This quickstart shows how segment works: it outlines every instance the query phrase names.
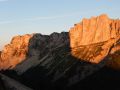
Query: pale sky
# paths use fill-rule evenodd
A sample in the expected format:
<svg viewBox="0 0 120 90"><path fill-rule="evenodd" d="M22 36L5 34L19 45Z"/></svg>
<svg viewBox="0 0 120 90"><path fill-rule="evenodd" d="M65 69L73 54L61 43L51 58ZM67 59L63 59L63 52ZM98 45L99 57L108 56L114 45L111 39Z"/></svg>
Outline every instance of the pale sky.
<svg viewBox="0 0 120 90"><path fill-rule="evenodd" d="M9 43L11 39L13 36L25 34L30 33L36 33L49 34L53 32L69 31L69 28L73 26L76 23L80 22L84 16L85 17L88 18L92 16L96 16L101 14L104 13L108 14L109 17L116 18L120 18L120 0L0 0L0 49L2 48L4 44Z"/></svg>

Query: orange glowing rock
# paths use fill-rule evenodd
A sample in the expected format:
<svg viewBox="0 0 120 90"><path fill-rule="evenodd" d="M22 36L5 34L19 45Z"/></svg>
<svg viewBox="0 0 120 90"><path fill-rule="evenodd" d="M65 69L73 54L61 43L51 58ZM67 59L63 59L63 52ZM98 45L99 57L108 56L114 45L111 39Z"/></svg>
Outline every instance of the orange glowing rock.
<svg viewBox="0 0 120 90"><path fill-rule="evenodd" d="M0 69L6 69L15 67L15 66L24 60L25 60L27 52L28 52L28 48L29 40L32 36L33 35L27 34L22 36L16 36L12 38L14 39L12 39L10 44L6 45L5 46L3 50L1 51L0 58Z"/></svg>
<svg viewBox="0 0 120 90"><path fill-rule="evenodd" d="M83 21L82 22L77 24L73 27L71 28L69 32L70 40L71 51L72 55L79 59L89 62L94 63L98 63L104 59L111 51L111 48L119 41L120 37L120 20L117 20L109 19L107 15L104 14L97 17L93 17L89 19L83 19Z"/></svg>

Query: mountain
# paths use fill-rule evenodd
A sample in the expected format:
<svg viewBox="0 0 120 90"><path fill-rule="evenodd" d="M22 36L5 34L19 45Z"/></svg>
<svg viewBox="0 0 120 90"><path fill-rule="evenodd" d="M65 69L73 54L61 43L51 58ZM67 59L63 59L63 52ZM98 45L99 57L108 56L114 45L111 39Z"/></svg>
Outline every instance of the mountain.
<svg viewBox="0 0 120 90"><path fill-rule="evenodd" d="M89 19L83 19L82 22L76 24L68 31L70 32L65 32L57 33L55 32L49 35L44 35L37 33L32 34L28 34L21 36L15 36L12 40L10 44L6 45L2 51L0 53L0 67L1 71L0 80L1 86L3 90L20 90L19 87L23 88L24 90L28 90L55 89L59 90L74 89L77 87L82 90L90 89L88 88L97 89L104 87L106 89L111 88L115 89L120 88L116 86L112 85L107 85L107 83L112 82L112 84L115 84L116 80L120 80L119 76L120 74L119 69L120 71L120 43L119 45L120 37L120 20L116 19L111 19L106 15L104 14L97 17L92 17ZM108 76L109 78L108 73L111 75L110 78L106 79ZM91 85L94 83L95 87ZM14 83L8 83L12 81Z"/></svg>
<svg viewBox="0 0 120 90"><path fill-rule="evenodd" d="M77 24L72 28L71 27L70 34L70 43L72 50L72 55L83 60L94 63L99 63L101 61L108 55L115 52L120 49L119 41L120 37L120 20L117 20L109 19L106 14L105 16L104 14L97 17L93 17L89 19L85 19L85 17L82 22ZM81 55L80 53L81 51Z"/></svg>

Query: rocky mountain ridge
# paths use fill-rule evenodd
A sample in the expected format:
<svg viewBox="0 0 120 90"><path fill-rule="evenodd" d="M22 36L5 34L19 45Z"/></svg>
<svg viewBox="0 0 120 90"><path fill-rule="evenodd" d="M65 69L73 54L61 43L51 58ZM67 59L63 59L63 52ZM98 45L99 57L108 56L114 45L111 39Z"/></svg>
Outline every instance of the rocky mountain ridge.
<svg viewBox="0 0 120 90"><path fill-rule="evenodd" d="M120 20L109 19L106 15L101 15L97 17L93 17L90 19L83 19L83 21L77 24L72 28L71 28L69 32L53 33L49 35L44 35L37 33L32 34L28 34L21 36L17 36L13 38L10 44L6 45L4 49L0 53L0 67L2 75L0 75L1 79L4 81L3 77L8 83L7 79L8 80L4 75L6 75L10 78L14 79L14 82L20 82L20 84L19 85L24 87L24 85L34 90L38 90L42 88L54 88L62 90L60 89L65 89L82 81L86 78L100 71L105 67L109 67L120 70L120 58L119 60L120 54ZM20 90L13 84L6 84L10 87L14 87L15 89L16 90Z"/></svg>
<svg viewBox="0 0 120 90"><path fill-rule="evenodd" d="M108 18L108 16L104 14L97 17L92 17L89 19L83 19L81 23L75 24L75 26L70 29L69 34L70 40L71 54L75 57L79 59L85 60L85 61L93 63L98 63L106 57L109 53L113 53L119 50L120 48L119 44L120 34L120 20L116 19L116 20ZM1 61L0 66L1 70L3 67L4 69L9 68L13 68L18 64L24 60L26 59L26 55L28 51L28 46L30 38L32 38L33 34L26 34L28 35L18 36L14 37L11 42L10 44L6 45L0 54L0 61ZM55 44L53 43L59 39L57 39L58 37L56 32L56 34L54 33L52 37L53 39L54 37L54 42L50 44ZM43 48L45 44L44 44L39 47ZM59 45L63 44L59 41L58 44ZM51 40L47 40L48 42ZM43 41L39 42L42 43ZM43 39L44 41L44 38Z"/></svg>

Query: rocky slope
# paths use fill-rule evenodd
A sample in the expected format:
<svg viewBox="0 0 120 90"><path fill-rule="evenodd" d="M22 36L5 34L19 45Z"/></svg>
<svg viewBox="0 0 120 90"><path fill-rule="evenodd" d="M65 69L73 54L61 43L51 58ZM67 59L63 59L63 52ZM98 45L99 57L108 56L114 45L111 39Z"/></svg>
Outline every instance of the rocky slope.
<svg viewBox="0 0 120 90"><path fill-rule="evenodd" d="M119 59L120 53L120 42L119 44L120 38L120 20L116 20L110 19L105 15L102 15L97 17L93 17L90 19L83 19L82 23L74 24L76 25L72 28L71 28L69 32L55 33L50 34L52 35L44 35L36 33L37 34L18 36L13 38L10 44L6 45L4 49L0 53L0 69L5 70L7 71L1 71L2 75L0 76L5 79L9 81L11 80L5 76L12 78L12 81L17 82L17 86L18 85L24 86L25 85L31 89L36 90L52 88L53 89L66 89L74 85L79 84L81 80L82 81L88 77L89 77L102 69L107 66L110 67L120 69L120 64ZM7 87L14 87L18 90L13 84L6 84L10 86ZM4 79L0 79L5 83L2 83L6 85ZM19 81L21 83L19 84L18 83ZM23 85L21 85L22 82ZM107 74L107 69L106 72Z"/></svg>

